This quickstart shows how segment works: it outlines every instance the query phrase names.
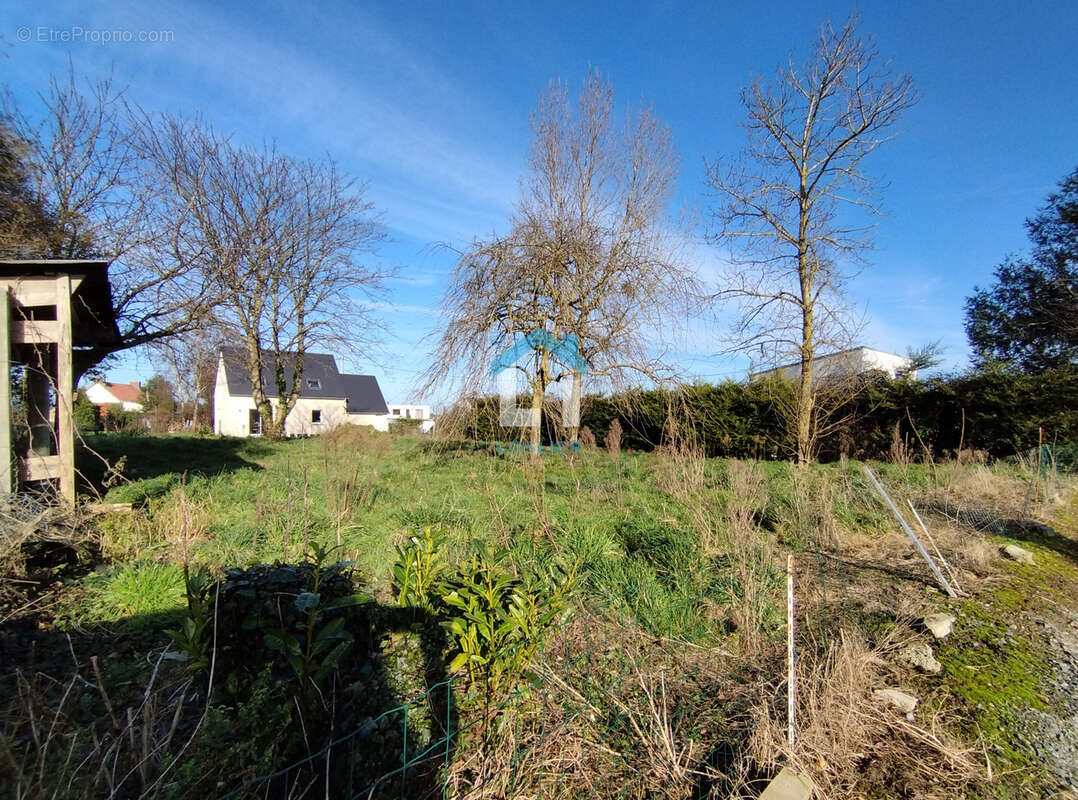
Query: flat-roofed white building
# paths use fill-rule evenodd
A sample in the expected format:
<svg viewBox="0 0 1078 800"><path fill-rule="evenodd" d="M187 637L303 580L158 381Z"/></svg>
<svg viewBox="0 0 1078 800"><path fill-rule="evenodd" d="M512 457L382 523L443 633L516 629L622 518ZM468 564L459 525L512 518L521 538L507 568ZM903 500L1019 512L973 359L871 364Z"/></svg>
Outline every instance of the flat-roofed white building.
<svg viewBox="0 0 1078 800"><path fill-rule="evenodd" d="M409 419L420 420L419 429L422 434L430 433L433 429L435 423L431 415L431 409L429 405L415 404L387 403L388 413L390 421Z"/></svg>
<svg viewBox="0 0 1078 800"><path fill-rule="evenodd" d="M916 372L911 369L912 361L907 357L867 347L862 346L838 352L817 356L812 361L814 379L858 375L873 371L880 371L887 374L892 379L901 376L916 377ZM750 381L776 377L794 380L800 376L801 364L799 361L769 369L749 372Z"/></svg>

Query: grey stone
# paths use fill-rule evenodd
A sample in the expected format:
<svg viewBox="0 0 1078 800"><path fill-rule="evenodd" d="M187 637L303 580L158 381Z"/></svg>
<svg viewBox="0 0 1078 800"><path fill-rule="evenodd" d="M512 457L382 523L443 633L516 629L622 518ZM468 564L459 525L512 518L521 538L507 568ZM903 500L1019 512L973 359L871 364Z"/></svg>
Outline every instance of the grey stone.
<svg viewBox="0 0 1078 800"><path fill-rule="evenodd" d="M898 660L908 665L926 672L936 674L942 670L942 666L939 661L935 659L932 649L928 644L921 642L916 642L908 645L898 652L897 656Z"/></svg>
<svg viewBox="0 0 1078 800"><path fill-rule="evenodd" d="M1034 558L1032 553L1016 545L1006 545L1001 549L1004 555L1011 559L1022 563L1033 564Z"/></svg>
<svg viewBox="0 0 1078 800"><path fill-rule="evenodd" d="M892 706L904 714L911 715L916 708L919 702L918 698L896 689L880 689L874 691L874 695L877 700Z"/></svg>
<svg viewBox="0 0 1078 800"><path fill-rule="evenodd" d="M815 787L809 778L788 767L784 767L759 796L760 800L809 800Z"/></svg>
<svg viewBox="0 0 1078 800"><path fill-rule="evenodd" d="M931 632L936 639L945 639L952 631L956 619L953 615L941 613L927 615L923 620L924 627Z"/></svg>

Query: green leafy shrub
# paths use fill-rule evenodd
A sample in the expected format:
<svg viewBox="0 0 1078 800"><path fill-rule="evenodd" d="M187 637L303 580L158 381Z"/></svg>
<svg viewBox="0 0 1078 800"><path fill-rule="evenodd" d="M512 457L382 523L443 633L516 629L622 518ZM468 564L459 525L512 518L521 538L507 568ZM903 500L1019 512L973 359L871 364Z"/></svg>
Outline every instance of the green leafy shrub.
<svg viewBox="0 0 1078 800"><path fill-rule="evenodd" d="M1030 375L997 365L988 365L981 370L921 380L904 377L893 379L880 372L861 375L859 388L831 417L844 422L820 440L820 460L838 460L843 454L851 458L888 460L896 429L899 440L909 442L914 458L939 457L962 450L981 450L1000 460L1037 445L1041 429L1046 440L1058 446L1078 445L1078 366L1065 366ZM633 391L583 398L581 422L599 440L605 439L615 419L620 422L622 449L650 450L662 444L664 427L671 408L684 409L685 423L707 456L770 460L787 457L792 451L792 437L782 409L789 406L792 382L772 379L686 386L676 390ZM517 434L498 427L498 398L487 396L449 414L462 426L462 435L483 441L512 438Z"/></svg>
<svg viewBox="0 0 1078 800"><path fill-rule="evenodd" d="M101 420L100 409L88 400L84 390L79 389L73 399L72 412L76 429L80 433L92 433L101 430Z"/></svg>
<svg viewBox="0 0 1078 800"><path fill-rule="evenodd" d="M209 667L212 643L210 596L212 585L209 573L200 570L185 576L185 587L188 609L188 614L179 629L167 629L165 632L177 647L183 660L187 662L186 671L193 673L199 672Z"/></svg>
<svg viewBox="0 0 1078 800"><path fill-rule="evenodd" d="M441 551L445 541L445 533L428 525L424 526L422 536L411 536L405 545L396 547L398 558L392 569L394 588L399 606L432 610L436 587L446 567Z"/></svg>
<svg viewBox="0 0 1078 800"><path fill-rule="evenodd" d="M526 581L512 576L504 565L509 553L503 550L491 552L483 543L477 543L475 553L444 583L441 599L450 616L444 624L459 651L450 664L451 671L467 668L471 680L484 686L488 700L517 685L524 676L550 630L564 619L568 611L568 595L573 582L573 571L555 567Z"/></svg>

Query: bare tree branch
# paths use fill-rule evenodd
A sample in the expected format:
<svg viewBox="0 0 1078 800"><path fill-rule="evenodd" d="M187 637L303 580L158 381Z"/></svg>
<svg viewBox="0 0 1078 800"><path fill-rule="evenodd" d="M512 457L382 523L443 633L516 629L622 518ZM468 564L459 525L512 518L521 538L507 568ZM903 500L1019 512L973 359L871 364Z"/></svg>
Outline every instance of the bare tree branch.
<svg viewBox="0 0 1078 800"><path fill-rule="evenodd" d="M208 294L218 299L210 314L214 328L232 332L242 342L254 400L263 420L263 434L274 437L283 435L284 421L301 392L304 354L315 345L356 350L372 342L376 325L371 308L363 302L378 297L391 270L366 265L384 236L361 184L341 175L332 160L302 161L278 153L271 144L258 149L240 147L198 121L166 118L145 128L141 146L164 186L161 203L173 221L169 235L176 264L203 283ZM273 373L273 386L264 386L263 368Z"/></svg>
<svg viewBox="0 0 1078 800"><path fill-rule="evenodd" d="M838 31L826 23L820 30L812 57L800 68L791 63L780 69L770 86L757 79L741 96L747 112L748 147L739 159L728 164L707 163L708 183L720 198L709 240L729 247L733 264L714 299L735 301L741 313L733 331L737 351L758 351L763 360L774 363L794 357L801 365L790 421L796 431L799 462L811 460L828 411L818 405L819 393L813 379L813 360L817 354L849 347L855 319L845 301L843 289L852 276L850 266L869 245L870 225L850 224L852 212L879 213L872 197L873 181L861 169L863 159L891 137L896 121L915 99L910 76L892 77L869 41L858 37L856 13Z"/></svg>
<svg viewBox="0 0 1078 800"><path fill-rule="evenodd" d="M436 345L426 388L456 380L465 391L477 391L495 357L519 337L539 328L557 336L576 335L581 355L588 361L588 380L622 385L632 376L658 380L671 371L654 353L653 343L672 328L670 323L697 294L696 277L682 264L680 236L664 214L680 167L667 130L648 109L631 111L620 125L614 108L612 88L595 73L590 73L574 107L564 85L553 83L541 98L532 120L532 142L522 194L507 235L477 241L461 256L441 304L447 323ZM579 387L584 379L580 373L557 373L548 350L539 347L527 374L534 409L541 408L548 385L569 378Z"/></svg>

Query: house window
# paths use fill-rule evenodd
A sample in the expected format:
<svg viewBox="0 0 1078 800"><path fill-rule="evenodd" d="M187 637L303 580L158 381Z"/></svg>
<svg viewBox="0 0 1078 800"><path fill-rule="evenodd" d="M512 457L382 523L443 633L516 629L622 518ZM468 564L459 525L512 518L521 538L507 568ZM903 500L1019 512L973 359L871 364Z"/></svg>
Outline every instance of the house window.
<svg viewBox="0 0 1078 800"><path fill-rule="evenodd" d="M312 424L321 424L322 420L322 411L319 409L312 409L311 414L311 420Z"/></svg>
<svg viewBox="0 0 1078 800"><path fill-rule="evenodd" d="M262 431L262 422L260 412L256 409L249 409L249 435L261 435Z"/></svg>
<svg viewBox="0 0 1078 800"><path fill-rule="evenodd" d="M406 414L406 418L411 418L411 409L406 409L405 416Z"/></svg>
<svg viewBox="0 0 1078 800"><path fill-rule="evenodd" d="M400 412L401 413L399 408L394 408L391 413L395 416L400 416Z"/></svg>
<svg viewBox="0 0 1078 800"><path fill-rule="evenodd" d="M318 390L322 389L320 379L306 379L307 388L315 390Z"/></svg>

